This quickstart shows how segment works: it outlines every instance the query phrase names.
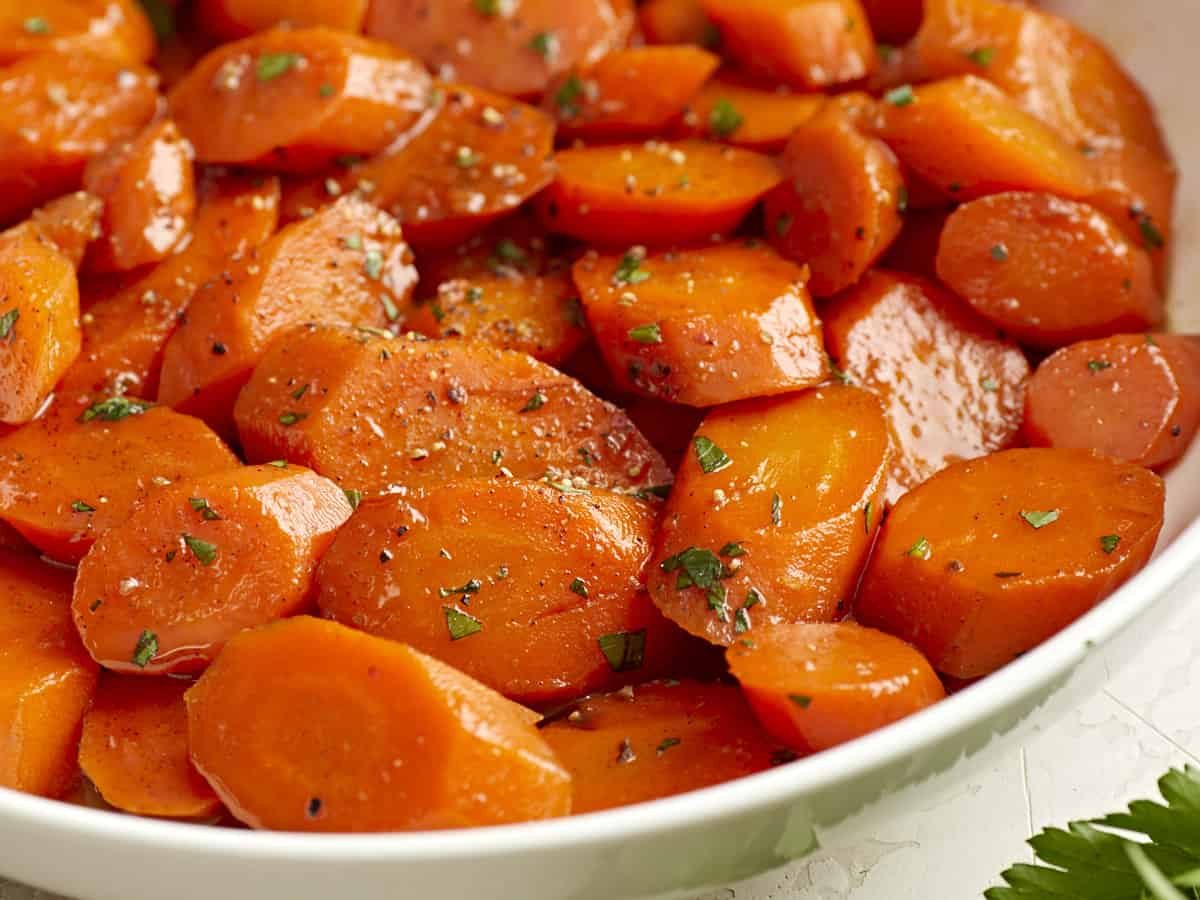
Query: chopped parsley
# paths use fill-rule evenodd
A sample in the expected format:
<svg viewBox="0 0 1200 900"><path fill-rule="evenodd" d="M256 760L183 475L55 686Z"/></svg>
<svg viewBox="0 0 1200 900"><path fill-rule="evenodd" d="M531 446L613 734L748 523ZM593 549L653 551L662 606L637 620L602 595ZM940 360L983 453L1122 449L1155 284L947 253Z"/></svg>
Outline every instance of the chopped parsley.
<svg viewBox="0 0 1200 900"><path fill-rule="evenodd" d="M931 546L926 537L922 536L905 553L906 556L926 561L930 559L931 555Z"/></svg>
<svg viewBox="0 0 1200 900"><path fill-rule="evenodd" d="M150 663L158 652L159 644L156 634L148 630L143 630L136 641L131 660L138 668L143 668Z"/></svg>
<svg viewBox="0 0 1200 900"><path fill-rule="evenodd" d="M885 93L883 98L885 102L896 107L905 107L914 103L916 98L911 84L906 84L895 88Z"/></svg>
<svg viewBox="0 0 1200 900"><path fill-rule="evenodd" d="M676 589L681 590L694 586L707 590L717 587L720 580L728 575L729 571L716 555L709 550L692 546L660 562L660 569L666 573L679 571L676 582Z"/></svg>
<svg viewBox="0 0 1200 900"><path fill-rule="evenodd" d="M280 415L278 421L287 428L296 424L307 417L308 414L289 411Z"/></svg>
<svg viewBox="0 0 1200 900"><path fill-rule="evenodd" d="M614 284L621 284L632 285L641 283L650 278L650 273L640 267L644 256L632 251L624 253L612 278Z"/></svg>
<svg viewBox="0 0 1200 900"><path fill-rule="evenodd" d="M559 43L557 35L552 31L542 31L534 35L530 42L529 47L544 59L549 60L554 58L558 55L559 47Z"/></svg>
<svg viewBox="0 0 1200 900"><path fill-rule="evenodd" d="M695 451L699 465L704 473L709 474L719 471L731 465L732 461L728 455L709 438L702 436L696 436L693 441Z"/></svg>
<svg viewBox="0 0 1200 900"><path fill-rule="evenodd" d="M635 327L629 330L628 335L630 339L637 343L649 345L662 343L663 339L660 326L656 323L650 323Z"/></svg>
<svg viewBox="0 0 1200 900"><path fill-rule="evenodd" d="M499 14L501 10L501 0L474 0L474 8L482 15L489 17L493 17Z"/></svg>
<svg viewBox="0 0 1200 900"><path fill-rule="evenodd" d="M81 513L90 513L95 511L95 507L82 500L76 500L71 503L71 508L74 512Z"/></svg>
<svg viewBox="0 0 1200 900"><path fill-rule="evenodd" d="M545 405L548 399L541 391L536 391L530 397L524 406L520 410L521 413L531 412L539 409Z"/></svg>
<svg viewBox="0 0 1200 900"><path fill-rule="evenodd" d="M323 98L327 98L332 97L335 92L333 85L328 83L324 83L319 86L318 93Z"/></svg>
<svg viewBox="0 0 1200 900"><path fill-rule="evenodd" d="M357 510L362 500L363 494L361 490L355 489L344 489L344 494L352 510Z"/></svg>
<svg viewBox="0 0 1200 900"><path fill-rule="evenodd" d="M1162 233L1155 224L1149 215L1143 214L1139 217L1138 223L1139 229L1143 242L1147 248L1154 250L1160 250L1164 248L1166 242Z"/></svg>
<svg viewBox="0 0 1200 900"><path fill-rule="evenodd" d="M789 700L802 709L806 709L811 705L812 699L810 696L798 694L788 694Z"/></svg>
<svg viewBox="0 0 1200 900"><path fill-rule="evenodd" d="M390 295L384 294L382 299L385 315L390 322L394 322L398 320L400 316L400 311L395 302ZM440 309L435 300L434 304L435 310L435 317L440 321L444 314L440 317L436 315Z"/></svg>
<svg viewBox="0 0 1200 900"><path fill-rule="evenodd" d="M992 259L998 262L1003 262L1009 260L1009 252L1007 246L1003 243L997 243L990 248L990 255Z"/></svg>
<svg viewBox="0 0 1200 900"><path fill-rule="evenodd" d="M585 92L584 84L576 74L572 73L564 81L555 93L554 98L560 117L565 118L572 118L578 115L580 111L580 101Z"/></svg>
<svg viewBox="0 0 1200 900"><path fill-rule="evenodd" d="M1102 535L1099 540L1101 548L1105 554L1109 554L1113 553L1121 542L1121 536L1114 534Z"/></svg>
<svg viewBox="0 0 1200 900"><path fill-rule="evenodd" d="M99 402L86 409L78 418L79 422L85 423L95 420L110 422L119 421L131 415L140 415L153 406L150 402L120 396L116 396Z"/></svg>
<svg viewBox="0 0 1200 900"><path fill-rule="evenodd" d="M483 627L482 622L473 616L454 607L446 605L442 607L451 641L457 641L469 637L482 631Z"/></svg>
<svg viewBox="0 0 1200 900"><path fill-rule="evenodd" d="M598 646L613 672L622 672L636 670L642 666L644 659L646 639L646 629L631 632L620 632L602 635L597 638Z"/></svg>
<svg viewBox="0 0 1200 900"><path fill-rule="evenodd" d="M219 554L215 545L185 533L181 537L188 549L201 565L210 566Z"/></svg>
<svg viewBox="0 0 1200 900"><path fill-rule="evenodd" d="M50 33L51 29L49 23L44 17L38 16L30 16L23 21L22 26L25 32L32 35L45 35Z"/></svg>
<svg viewBox="0 0 1200 900"><path fill-rule="evenodd" d="M569 590L574 593L584 598L589 598L589 591L585 582L581 578L575 577L569 586Z"/></svg>
<svg viewBox="0 0 1200 900"><path fill-rule="evenodd" d="M1093 372L1099 372L1111 368L1112 364L1105 360L1090 360L1087 364L1088 369Z"/></svg>
<svg viewBox="0 0 1200 900"><path fill-rule="evenodd" d="M384 262L382 255L379 250L370 250L365 254L363 266L364 273L370 280L379 280L382 274Z"/></svg>
<svg viewBox="0 0 1200 900"><path fill-rule="evenodd" d="M660 756L673 747L680 745L682 742L681 738L669 737L663 740L656 748L656 753Z"/></svg>
<svg viewBox="0 0 1200 900"><path fill-rule="evenodd" d="M363 249L363 241L361 235L357 233L354 233L342 239L342 242L345 248L352 250L359 250Z"/></svg>
<svg viewBox="0 0 1200 900"><path fill-rule="evenodd" d="M1049 525L1057 521L1060 517L1060 510L1056 509L1047 511L1021 511L1020 515L1029 525L1035 529L1040 529Z"/></svg>
<svg viewBox="0 0 1200 900"><path fill-rule="evenodd" d="M202 518L207 521L221 520L221 516L209 505L206 499L197 497L191 497L187 499L192 509L202 513Z"/></svg>
<svg viewBox="0 0 1200 900"><path fill-rule="evenodd" d="M741 634L750 630L752 625L747 609L743 607L735 610L734 623L734 633Z"/></svg>
<svg viewBox="0 0 1200 900"><path fill-rule="evenodd" d="M727 138L743 124L744 118L730 100L721 97L714 104L710 112L708 124L711 133L720 138Z"/></svg>
<svg viewBox="0 0 1200 900"><path fill-rule="evenodd" d="M527 253L511 239L505 238L498 241L489 260L489 267L494 271L504 264L508 264L520 268L525 266L528 261Z"/></svg>
<svg viewBox="0 0 1200 900"><path fill-rule="evenodd" d="M439 596L443 598L454 596L464 596L478 592L483 584L477 579L471 579L459 587L443 587L439 588Z"/></svg>
<svg viewBox="0 0 1200 900"><path fill-rule="evenodd" d="M454 164L460 168L471 168L477 165L482 159L482 155L466 146L459 146L455 153Z"/></svg>
<svg viewBox="0 0 1200 900"><path fill-rule="evenodd" d="M964 53L965 57L974 64L985 68L989 66L995 57L996 50L992 47L981 47Z"/></svg>
<svg viewBox="0 0 1200 900"><path fill-rule="evenodd" d="M267 53L259 57L256 68L256 77L261 82L271 81L285 74L295 67L302 59L301 55L293 52L286 52L282 53Z"/></svg>
<svg viewBox="0 0 1200 900"><path fill-rule="evenodd" d="M782 525L782 515L783 503L781 495L775 491L772 496L771 511L771 521L773 525L777 527Z"/></svg>
<svg viewBox="0 0 1200 900"><path fill-rule="evenodd" d="M740 542L728 542L719 551L720 556L728 558L735 558L743 556L747 552Z"/></svg>
<svg viewBox="0 0 1200 900"><path fill-rule="evenodd" d="M0 340L6 339L14 334L14 328L20 316L20 309L14 308L0 316Z"/></svg>

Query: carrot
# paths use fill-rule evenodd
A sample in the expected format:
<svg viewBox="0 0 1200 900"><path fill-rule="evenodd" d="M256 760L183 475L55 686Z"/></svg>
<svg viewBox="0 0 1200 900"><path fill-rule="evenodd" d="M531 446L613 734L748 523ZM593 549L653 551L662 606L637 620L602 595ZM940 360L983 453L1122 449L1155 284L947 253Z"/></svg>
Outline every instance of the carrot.
<svg viewBox="0 0 1200 900"><path fill-rule="evenodd" d="M551 79L577 64L586 65L625 45L637 21L630 0L523 0L509 8L471 0L445 0L434 4L424 0L375 0L370 5L365 27L367 34L391 42L415 54L443 78L479 85L484 90L526 98L544 93Z"/></svg>
<svg viewBox="0 0 1200 900"><path fill-rule="evenodd" d="M368 0L201 0L196 4L195 15L201 28L222 40L234 40L284 24L294 27L322 26L352 33L361 32L367 11Z"/></svg>
<svg viewBox="0 0 1200 900"><path fill-rule="evenodd" d="M811 266L810 289L816 297L827 297L855 283L886 250L901 230L906 203L904 183L896 159L883 143L860 132L849 115L833 104L795 131L781 158L785 181L767 196L765 203L766 232L771 242L784 256Z"/></svg>
<svg viewBox="0 0 1200 900"><path fill-rule="evenodd" d="M416 60L386 44L327 28L276 29L223 45L206 55L169 93L170 109L181 132L194 145L198 162L237 163L282 171L315 172L345 154L375 153L417 125L426 108L431 81Z"/></svg>
<svg viewBox="0 0 1200 900"><path fill-rule="evenodd" d="M1081 450L1031 449L1011 450L951 466L903 497L887 517L854 607L857 620L915 644L938 672L961 679L984 676L1038 645L1090 609L1138 571L1148 561L1163 520L1164 485L1158 477L1147 470Z"/></svg>
<svg viewBox="0 0 1200 900"><path fill-rule="evenodd" d="M682 243L704 240L733 231L761 197L782 180L778 167L772 159L748 151L693 141L574 148L556 154L557 177L537 200L543 221L550 230L586 241L610 245Z"/></svg>
<svg viewBox="0 0 1200 900"><path fill-rule="evenodd" d="M402 223L407 237L419 251L452 249L504 215L510 213L548 184L552 176L553 121L539 109L464 85L447 85L436 88L428 124L410 140L398 142L377 156L364 162L347 161L345 169L302 182L286 193L285 217L290 219L310 213L344 192L353 191L388 211Z"/></svg>
<svg viewBox="0 0 1200 900"><path fill-rule="evenodd" d="M82 191L61 196L34 210L28 220L19 226L32 228L39 237L48 241L69 259L74 267L78 270L91 243L100 236L100 223L104 204L98 197Z"/></svg>
<svg viewBox="0 0 1200 900"><path fill-rule="evenodd" d="M236 817L253 827L295 831L343 832L421 830L491 825L564 815L570 810L571 780L533 726L537 716L447 666L408 647L310 617L300 617L239 634L186 696L192 760Z"/></svg>
<svg viewBox="0 0 1200 900"><path fill-rule="evenodd" d="M824 95L776 90L733 70L722 70L706 83L693 98L684 117L684 131L690 136L707 136L712 139L759 152L773 154L782 151L792 133L811 119L825 103Z"/></svg>
<svg viewBox="0 0 1200 900"><path fill-rule="evenodd" d="M777 625L731 647L727 653L729 664L756 715L770 733L797 753L819 752L858 738L932 705L944 697L946 692L934 671L918 650L896 637L850 623Z"/></svg>
<svg viewBox="0 0 1200 900"><path fill-rule="evenodd" d="M138 503L163 485L237 465L236 457L203 422L124 397L111 397L81 410L57 409L0 440L0 516L47 556L65 563L79 563L98 537L123 522ZM53 480L45 479L46 470L57 472Z"/></svg>
<svg viewBox="0 0 1200 900"><path fill-rule="evenodd" d="M884 94L882 137L902 161L953 199L964 201L1007 190L1043 191L1074 198L1087 197L1095 187L1086 159L1051 128L1024 111L996 87L972 74L914 88L905 85Z"/></svg>
<svg viewBox="0 0 1200 900"><path fill-rule="evenodd" d="M882 517L890 455L887 424L878 399L856 388L830 386L784 397L744 401L711 411L696 433L661 518L649 588L659 609L689 632L725 646L767 624L835 620L845 612Z"/></svg>
<svg viewBox="0 0 1200 900"><path fill-rule="evenodd" d="M1155 285L1153 266L1146 252L1131 244L1115 223L1091 206L1045 194L1015 192L987 197L964 205L949 217L942 234L937 261L938 277L988 319L1024 344L1051 349L1081 340L1154 327L1163 321L1165 305Z"/></svg>
<svg viewBox="0 0 1200 900"><path fill-rule="evenodd" d="M933 279L937 279L936 260L942 232L949 214L948 210L938 209L919 210L911 208L905 215L901 232L880 261L879 266Z"/></svg>
<svg viewBox="0 0 1200 900"><path fill-rule="evenodd" d="M567 713L543 727L541 734L572 777L573 797L572 812L579 814L654 800L718 784L761 771L789 758L760 727L736 686L672 680L639 685L632 691L584 698Z"/></svg>
<svg viewBox="0 0 1200 900"><path fill-rule="evenodd" d="M590 66L573 68L550 85L543 99L543 107L558 120L557 135L560 140L600 140L633 139L655 135L680 114L720 63L715 54L694 46L682 44L674 46L644 46L611 52Z"/></svg>
<svg viewBox="0 0 1200 900"><path fill-rule="evenodd" d="M222 175L203 179L199 186L195 224L189 244L147 272L140 272L110 295L94 301L82 318L82 352L65 375L59 392L64 402L88 405L95 399L117 393L149 400L157 396L164 347L178 325L180 316L199 287L220 274L228 259L231 265L271 236L277 226L279 205L278 179Z"/></svg>
<svg viewBox="0 0 1200 900"><path fill-rule="evenodd" d="M0 94L5 98L0 107L0 224L20 220L35 207L79 185L87 161L103 152L113 143L133 135L154 115L158 102L156 75L146 68L82 54L41 53L24 58L0 70Z"/></svg>
<svg viewBox="0 0 1200 900"><path fill-rule="evenodd" d="M96 683L98 669L81 646L70 617L71 573L60 568L53 568L28 555L0 549L0 731L6 738L0 745L0 786L52 797L62 796L77 779L76 750L82 721Z"/></svg>
<svg viewBox="0 0 1200 900"><path fill-rule="evenodd" d="M1108 456L1149 467L1164 466L1183 455L1200 425L1200 346L1194 339L1166 334L1149 335L1135 334L1082 342L1063 348L1042 362L1030 383L1025 408L1025 434L1031 446L1093 449Z"/></svg>
<svg viewBox="0 0 1200 900"><path fill-rule="evenodd" d="M586 255L572 270L596 340L615 378L623 388L674 402L703 407L751 397L774 395L813 386L824 380L828 371L820 325L806 287L807 271L781 258L767 246L725 243L694 250L647 255L635 249L620 255Z"/></svg>
<svg viewBox="0 0 1200 900"><path fill-rule="evenodd" d="M236 467L184 479L147 494L124 522L101 535L80 564L72 601L73 618L90 655L108 669L137 674L189 673L203 670L217 655L227 640L240 630L303 611L309 603L315 565L352 509L344 493L331 482L297 466Z"/></svg>
<svg viewBox="0 0 1200 900"><path fill-rule="evenodd" d="M879 39L896 43L905 43L915 35L923 20L923 8L924 0L861 0L873 32Z"/></svg>
<svg viewBox="0 0 1200 900"><path fill-rule="evenodd" d="M292 326L311 321L340 322L383 328L396 321L417 280L412 256L395 221L366 202L351 195L308 219L293 223L224 272L224 277L205 286L191 300L181 325L165 345L158 401L205 419L221 433L232 433L232 405L272 338Z"/></svg>
<svg viewBox="0 0 1200 900"><path fill-rule="evenodd" d="M285 458L309 466L348 489L377 492L395 485L413 486L467 478L509 475L542 480L566 490L589 487L628 492L660 492L671 476L660 457L621 411L588 393L578 382L522 354L470 341L421 342L390 340L350 328L308 327L287 333L272 345L238 400L235 415L244 452L251 462Z"/></svg>
<svg viewBox="0 0 1200 900"><path fill-rule="evenodd" d="M605 492L566 493L542 483L504 479L448 482L408 496L391 495L365 502L336 540L318 571L318 605L325 616L426 652L511 698L526 703L556 702L668 673L686 637L660 615L644 591L644 571L650 555L657 515L647 503Z"/></svg>
<svg viewBox="0 0 1200 900"><path fill-rule="evenodd" d="M861 0L701 0L701 7L720 29L723 46L749 70L800 89L818 89L855 81L870 75L877 63L875 44Z"/></svg>
<svg viewBox="0 0 1200 900"><path fill-rule="evenodd" d="M105 673L101 678L91 707L84 719L79 752L79 765L107 803L120 810L140 815L185 818L213 816L221 807L216 795L191 764L188 752L187 712L183 696L191 682L172 678L138 678Z"/></svg>
<svg viewBox="0 0 1200 900"><path fill-rule="evenodd" d="M831 358L849 381L879 395L888 417L895 451L887 497L890 503L949 464L1013 446L1020 433L1029 365L1020 349L958 299L937 284L921 277L875 270L824 309L825 333Z"/></svg>
<svg viewBox="0 0 1200 900"><path fill-rule="evenodd" d="M52 52L66 56L87 54L107 58L119 63L145 63L154 55L155 39L149 22L137 0L40 0L35 4L14 0L6 0L0 7L0 66L42 52Z"/></svg>
<svg viewBox="0 0 1200 900"><path fill-rule="evenodd" d="M689 43L708 48L715 48L720 43L720 33L701 7L699 0L647 0L638 7L639 24L647 42L651 44L682 44Z"/></svg>

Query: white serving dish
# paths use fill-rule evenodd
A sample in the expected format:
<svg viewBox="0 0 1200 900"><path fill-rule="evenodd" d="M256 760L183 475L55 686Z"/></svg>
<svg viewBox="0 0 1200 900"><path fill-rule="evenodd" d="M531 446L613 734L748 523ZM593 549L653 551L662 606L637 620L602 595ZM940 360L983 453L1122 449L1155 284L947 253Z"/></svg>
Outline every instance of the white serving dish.
<svg viewBox="0 0 1200 900"><path fill-rule="evenodd" d="M922 714L834 751L727 785L641 806L558 821L463 832L359 836L307 836L209 828L126 817L0 790L0 874L83 900L342 900L614 900L687 895L767 870L802 855L815 844L814 829L839 822L887 792L918 805L934 780L959 779L1002 747L1011 747L1032 720L1045 720L1102 685L1108 667L1134 654L1187 592L1170 589L1200 572L1200 524L1188 526L1200 516L1200 442L1169 477L1168 518L1157 558L1143 573L1078 623L1000 672ZM1200 116L1194 115L1188 80L1200 34L1200 5L1193 0L1165 0L1130 4L1101 0L1046 0L1105 38L1142 79L1157 103L1184 174L1179 210L1173 314L1177 330L1200 332L1200 301L1189 288L1200 281L1200 247L1196 247L1200 190Z"/></svg>

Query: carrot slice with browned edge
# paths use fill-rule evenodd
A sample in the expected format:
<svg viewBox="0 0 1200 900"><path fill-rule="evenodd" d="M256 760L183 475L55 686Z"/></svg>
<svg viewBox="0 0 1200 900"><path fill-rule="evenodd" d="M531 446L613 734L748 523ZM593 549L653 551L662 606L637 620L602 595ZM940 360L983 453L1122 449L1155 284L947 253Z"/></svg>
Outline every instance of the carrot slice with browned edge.
<svg viewBox="0 0 1200 900"><path fill-rule="evenodd" d="M673 680L647 683L627 691L585 698L544 727L541 734L572 777L573 795L572 813L580 814L653 800L721 783L755 773L793 758L769 737L755 719L741 693L732 685Z"/></svg>
<svg viewBox="0 0 1200 900"><path fill-rule="evenodd" d="M806 288L807 271L783 259L766 246L729 243L649 255L631 250L622 256L589 254L576 263L573 273L596 340L616 380L623 388L694 406L709 406L741 399L784 393L819 384L828 373L820 324Z"/></svg>
<svg viewBox="0 0 1200 900"><path fill-rule="evenodd" d="M1166 334L1133 334L1077 343L1059 350L1040 365L1029 386L1025 410L1025 436L1033 446L1094 449L1105 455L1150 467L1163 466L1184 454L1200 425L1200 345L1195 338Z"/></svg>
<svg viewBox="0 0 1200 900"><path fill-rule="evenodd" d="M78 563L101 534L124 521L136 504L156 488L189 477L218 471L238 464L235 456L208 427L198 420L123 397L111 397L86 408L76 417L75 409L58 409L0 440L0 516L49 557L67 563ZM45 477L47 470L57 473L52 480Z"/></svg>
<svg viewBox="0 0 1200 900"><path fill-rule="evenodd" d="M165 346L158 400L206 420L221 433L231 435L234 400L273 337L293 326L315 321L385 328L398 320L418 277L411 256L396 220L357 197L346 197L311 217L291 224L197 292L189 304L182 322Z"/></svg>
<svg viewBox="0 0 1200 900"><path fill-rule="evenodd" d="M572 148L556 154L557 177L538 199L541 216L548 229L583 240L610 245L688 243L726 234L736 228L763 195L783 178L775 161L752 152L695 141Z"/></svg>
<svg viewBox="0 0 1200 900"><path fill-rule="evenodd" d="M877 65L875 44L861 0L701 0L701 6L721 31L722 45L747 69L765 77L803 89L817 89L856 81L870 75Z"/></svg>
<svg viewBox="0 0 1200 900"><path fill-rule="evenodd" d="M408 644L453 666L509 697L527 703L561 702L586 693L667 674L677 662L690 639L658 613L645 591L644 572L651 550L657 513L647 504L603 491L567 493L539 482L502 479L450 482L404 497L393 495L366 502L338 536L318 571L318 603L324 615L362 630Z"/></svg>
<svg viewBox="0 0 1200 900"><path fill-rule="evenodd" d="M197 0L194 14L199 25L205 31L224 40L233 40L280 25L299 27L323 26L352 33L361 32L369 4L367 0Z"/></svg>
<svg viewBox="0 0 1200 900"><path fill-rule="evenodd" d="M77 745L82 721L96 683L97 667L81 646L70 616L71 572L44 564L34 556L0 549L0 730L6 737L0 744L0 786L52 797L63 795L77 779Z"/></svg>
<svg viewBox="0 0 1200 900"><path fill-rule="evenodd" d="M342 489L311 471L289 465L241 467L185 479L147 494L125 522L101 535L79 566L72 603L73 616L87 650L106 668L131 673L156 674L200 671L215 658L226 641L239 630L303 611L309 601L314 569L352 508Z"/></svg>
<svg viewBox="0 0 1200 900"><path fill-rule="evenodd" d="M1016 192L989 196L961 206L948 218L940 243L937 264L939 278L984 316L1018 340L1035 347L1052 349L1081 340L1153 328L1164 320L1164 304L1156 286L1150 256L1130 242L1114 222L1089 205L1049 195Z"/></svg>
<svg viewBox="0 0 1200 900"><path fill-rule="evenodd" d="M1150 471L1081 450L1031 449L1006 451L949 467L909 493L889 512L854 608L859 622L901 637L919 648L938 672L962 679L986 675L1040 644L1097 604L1146 565L1163 522L1164 484Z"/></svg>
<svg viewBox="0 0 1200 900"><path fill-rule="evenodd" d="M808 123L795 130L781 158L785 181L767 196L765 204L766 232L770 241L784 256L811 267L810 289L816 297L827 297L853 284L885 252L901 230L906 203L904 181L895 157L883 142L861 133L850 115L832 103Z"/></svg>
<svg viewBox="0 0 1200 900"><path fill-rule="evenodd" d="M720 32L705 13L698 0L645 0L638 8L639 24L647 42L653 44L675 44L690 43L714 49L720 42Z"/></svg>
<svg viewBox="0 0 1200 900"><path fill-rule="evenodd" d="M443 0L434 4L424 0L372 0L365 27L368 35L393 42L420 57L439 77L475 84L486 90L517 96L541 95L552 78L576 64L586 65L625 45L637 21L630 0L525 0L496 4L474 0Z"/></svg>
<svg viewBox="0 0 1200 900"><path fill-rule="evenodd" d="M769 627L727 650L728 663L760 721L769 732L797 753L820 752L869 733L936 703L946 693L936 674L918 650L896 637L849 622L826 624L798 624Z"/></svg>
<svg viewBox="0 0 1200 900"><path fill-rule="evenodd" d="M796 93L774 89L734 71L721 71L706 83L691 101L682 123L687 134L706 137L764 153L776 153L782 150L793 132L813 117L825 103L824 95L816 93Z"/></svg>
<svg viewBox="0 0 1200 900"><path fill-rule="evenodd" d="M47 51L65 56L90 55L107 58L120 63L145 63L154 55L155 39L150 23L137 0L40 0L35 4L11 0L0 7L0 65L5 65L24 57Z"/></svg>
<svg viewBox="0 0 1200 900"><path fill-rule="evenodd" d="M573 379L522 354L471 341L394 341L356 329L308 326L285 335L272 346L238 400L235 416L246 459L259 462L283 458L307 465L349 489L371 492L472 477L512 476L546 481L565 490L592 487L628 492L661 492L671 475L659 455L620 410L594 396Z"/></svg>
<svg viewBox="0 0 1200 900"><path fill-rule="evenodd" d="M888 490L890 503L949 464L1014 446L1020 433L1029 365L1020 349L940 285L920 277L876 270L824 309L825 332L831 357L846 379L877 394L883 401L891 429L895 452Z"/></svg>
<svg viewBox="0 0 1200 900"><path fill-rule="evenodd" d="M446 665L411 648L311 617L300 617L239 634L186 696L192 760L236 817L253 827L295 831L345 832L422 830L492 825L559 816L570 812L571 779L533 726L537 716Z"/></svg>
<svg viewBox="0 0 1200 900"><path fill-rule="evenodd" d="M558 120L557 136L561 140L583 139L590 140L632 139L654 135L680 114L719 64L719 58L714 54L694 46L684 44L675 46L644 46L611 52L590 66L573 69L549 86L542 105Z"/></svg>
<svg viewBox="0 0 1200 900"><path fill-rule="evenodd" d="M223 45L206 55L170 92L170 108L181 132L194 144L198 162L253 165L281 171L316 171L343 154L369 154L379 151L417 125L427 107L431 81L418 61L386 44L327 28L276 29Z"/></svg>
<svg viewBox="0 0 1200 900"><path fill-rule="evenodd" d="M90 709L85 717L79 749L79 765L108 805L138 815L197 819L215 814L221 805L211 787L191 764L188 749L188 725L184 694L192 683L178 678L141 678L105 673L100 680Z"/></svg>
<svg viewBox="0 0 1200 900"><path fill-rule="evenodd" d="M338 171L300 183L286 193L285 217L289 219L310 213L340 194L353 191L388 211L402 223L408 240L419 250L451 249L518 207L548 184L552 176L553 120L537 108L464 85L440 85L431 99L430 121L416 136L397 142L377 156L362 163L351 159Z"/></svg>
<svg viewBox="0 0 1200 900"><path fill-rule="evenodd" d="M888 428L880 402L868 392L850 387L829 386L783 397L745 401L715 409L702 422L662 515L649 586L658 608L684 628L717 644L729 645L758 625L831 620L844 615L882 517L890 456Z"/></svg>

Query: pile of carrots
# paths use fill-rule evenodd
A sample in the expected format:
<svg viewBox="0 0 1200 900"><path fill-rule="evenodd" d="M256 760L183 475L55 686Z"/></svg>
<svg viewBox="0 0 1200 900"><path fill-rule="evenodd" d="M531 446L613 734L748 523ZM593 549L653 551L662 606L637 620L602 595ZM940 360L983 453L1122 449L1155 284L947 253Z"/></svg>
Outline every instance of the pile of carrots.
<svg viewBox="0 0 1200 900"><path fill-rule="evenodd" d="M0 1L0 494L0 786L147 815L287 830L383 831L491 825L607 809L730 780L833 747L914 713L1024 654L1093 607L1148 562L1164 518L1163 469L1182 455L1200 425L1200 343L1163 330L1176 173L1148 100L1105 48L1069 22L1017 0L170 0Z"/></svg>

